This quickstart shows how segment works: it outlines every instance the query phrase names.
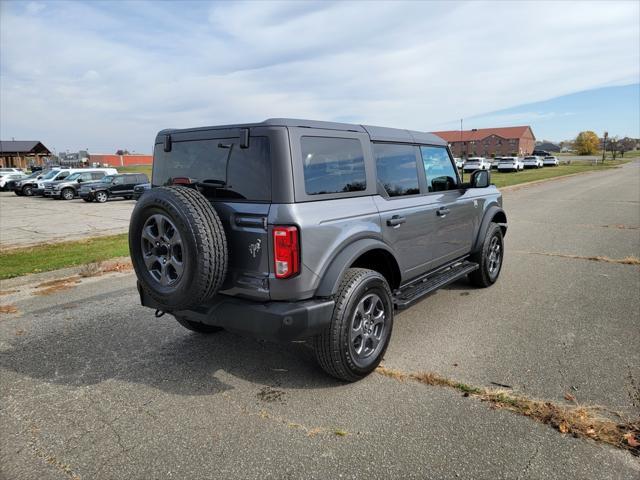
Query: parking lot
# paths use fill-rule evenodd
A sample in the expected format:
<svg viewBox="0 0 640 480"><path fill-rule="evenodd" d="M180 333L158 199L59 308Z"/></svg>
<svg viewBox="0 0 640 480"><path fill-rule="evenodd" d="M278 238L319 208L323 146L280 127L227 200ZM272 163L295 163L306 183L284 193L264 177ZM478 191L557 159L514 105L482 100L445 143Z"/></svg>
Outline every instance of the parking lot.
<svg viewBox="0 0 640 480"><path fill-rule="evenodd" d="M37 479L190 478L459 478L498 479L639 478L640 460L629 452L560 432L526 417L502 410L451 389L373 374L359 383L342 384L326 376L317 366L307 343L272 344L225 333L204 337L184 330L169 314L156 319L151 310L140 307L133 274L117 273L83 280L51 295L33 295L33 289L4 282L0 304L14 304L18 312L4 316L0 324L1 407L0 412L0 477ZM516 188L505 193L504 204L509 219L504 270L496 286L481 291L458 281L399 314L383 365L406 373L428 371L474 386L487 387L497 384L528 397L564 404L569 393L579 405L598 406L617 412L621 421L640 417L640 267L614 261L640 255L640 162L620 168ZM49 229L38 225L62 201L16 198L2 193L2 243L23 231L67 238L75 229L62 224L90 222L91 229L125 229L134 201L115 201L100 205L69 201Z"/></svg>
<svg viewBox="0 0 640 480"><path fill-rule="evenodd" d="M132 200L113 199L103 204L93 203L89 204L79 199L69 201L57 200L45 197L18 197L12 192L0 192L0 249L12 248L65 240L77 240L93 236L121 233L127 230L131 213L135 204Z"/></svg>

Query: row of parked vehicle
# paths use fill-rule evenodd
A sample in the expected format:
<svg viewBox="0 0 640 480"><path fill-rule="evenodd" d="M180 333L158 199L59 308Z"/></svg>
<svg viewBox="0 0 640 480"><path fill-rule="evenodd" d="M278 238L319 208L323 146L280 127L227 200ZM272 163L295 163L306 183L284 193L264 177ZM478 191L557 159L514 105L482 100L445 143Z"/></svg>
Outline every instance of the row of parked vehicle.
<svg viewBox="0 0 640 480"><path fill-rule="evenodd" d="M150 186L148 177L141 173L120 173L114 168L67 168L55 167L46 171L36 171L29 175L17 169L4 168L0 169L0 187L4 190L12 190L17 196L29 196L38 195L55 199L72 200L77 197L87 202L105 203L112 198L138 199Z"/></svg>
<svg viewBox="0 0 640 480"><path fill-rule="evenodd" d="M471 157L464 161L459 158L455 159L457 167L465 172L472 172L478 170L486 170L495 169L506 172L515 172L531 168L541 168L547 166L558 166L559 162L558 158L554 156L543 156L532 155L521 158L516 156L502 157L498 157L490 159L483 157Z"/></svg>

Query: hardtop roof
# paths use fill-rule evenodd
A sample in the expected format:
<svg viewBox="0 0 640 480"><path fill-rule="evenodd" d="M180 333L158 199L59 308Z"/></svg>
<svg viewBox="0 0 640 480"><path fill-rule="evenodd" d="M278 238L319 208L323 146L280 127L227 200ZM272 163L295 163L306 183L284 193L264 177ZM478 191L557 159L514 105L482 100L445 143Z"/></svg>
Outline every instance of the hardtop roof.
<svg viewBox="0 0 640 480"><path fill-rule="evenodd" d="M156 143L158 143L159 137L169 134L186 132L223 129L235 129L256 127L277 126L306 128L367 133L372 141L383 141L409 143L416 143L438 145L448 145L443 139L431 133L385 127L344 123L288 118L271 118L262 122L214 126L180 129L165 129L159 132L156 138Z"/></svg>

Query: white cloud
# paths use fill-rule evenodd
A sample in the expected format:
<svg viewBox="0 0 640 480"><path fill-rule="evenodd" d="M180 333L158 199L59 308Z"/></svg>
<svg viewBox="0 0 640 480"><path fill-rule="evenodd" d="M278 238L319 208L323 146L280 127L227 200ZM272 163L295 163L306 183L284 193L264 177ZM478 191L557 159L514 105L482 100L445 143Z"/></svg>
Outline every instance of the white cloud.
<svg viewBox="0 0 640 480"><path fill-rule="evenodd" d="M640 74L640 14L638 2L574 3L530 3L342 2L338 3L268 2L171 5L164 3L95 5L57 2L50 4L45 17L25 14L24 9L2 7L1 24L0 133L1 137L40 138L60 149L86 147L109 151L119 146L148 151L156 130L163 128L251 121L283 116L352 121L428 130L455 118L468 117L600 86L638 83Z"/></svg>
<svg viewBox="0 0 640 480"><path fill-rule="evenodd" d="M26 10L28 14L35 15L37 14L46 8L46 5L42 3L38 2L28 2L26 6Z"/></svg>

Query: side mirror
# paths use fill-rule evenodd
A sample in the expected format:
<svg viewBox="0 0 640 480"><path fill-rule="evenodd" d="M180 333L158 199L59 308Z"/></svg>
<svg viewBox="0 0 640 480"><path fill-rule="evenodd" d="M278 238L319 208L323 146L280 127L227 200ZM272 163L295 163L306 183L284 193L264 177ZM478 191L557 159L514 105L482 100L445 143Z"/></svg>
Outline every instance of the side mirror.
<svg viewBox="0 0 640 480"><path fill-rule="evenodd" d="M487 188L490 184L490 172L486 170L478 170L473 172L470 179L470 184L471 188Z"/></svg>
<svg viewBox="0 0 640 480"><path fill-rule="evenodd" d="M83 180L79 178L78 180L77 178L77 183L82 183L83 181Z"/></svg>

